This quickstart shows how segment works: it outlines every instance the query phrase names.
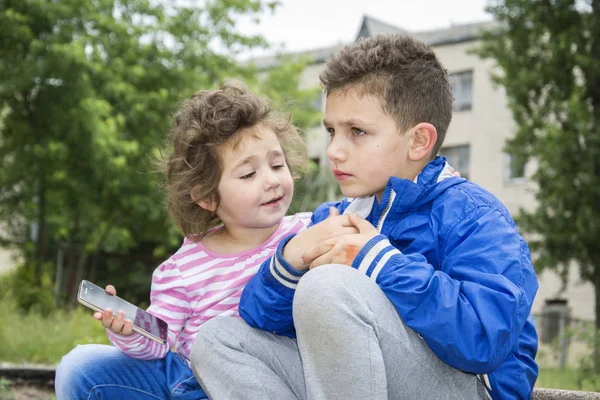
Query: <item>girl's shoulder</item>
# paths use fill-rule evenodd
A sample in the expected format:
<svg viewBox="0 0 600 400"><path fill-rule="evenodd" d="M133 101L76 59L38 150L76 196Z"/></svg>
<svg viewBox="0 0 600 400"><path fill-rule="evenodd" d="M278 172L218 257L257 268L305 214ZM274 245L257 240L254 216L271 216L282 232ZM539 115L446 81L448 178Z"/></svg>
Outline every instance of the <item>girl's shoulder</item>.
<svg viewBox="0 0 600 400"><path fill-rule="evenodd" d="M284 217L280 226L279 230L288 230L292 233L297 231L307 226L311 222L312 213L308 212L300 212L302 213L297 213L293 215L289 215Z"/></svg>

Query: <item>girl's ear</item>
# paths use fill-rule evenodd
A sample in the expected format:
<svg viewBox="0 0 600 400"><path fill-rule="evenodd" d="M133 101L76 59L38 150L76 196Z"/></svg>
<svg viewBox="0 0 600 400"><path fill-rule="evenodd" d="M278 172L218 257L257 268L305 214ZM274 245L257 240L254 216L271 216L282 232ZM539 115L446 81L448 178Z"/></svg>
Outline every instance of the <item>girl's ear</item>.
<svg viewBox="0 0 600 400"><path fill-rule="evenodd" d="M196 185L191 189L190 194L191 198L197 205L206 210L211 212L215 212L217 208L217 202L213 200L207 199L203 199L201 195L201 185Z"/></svg>

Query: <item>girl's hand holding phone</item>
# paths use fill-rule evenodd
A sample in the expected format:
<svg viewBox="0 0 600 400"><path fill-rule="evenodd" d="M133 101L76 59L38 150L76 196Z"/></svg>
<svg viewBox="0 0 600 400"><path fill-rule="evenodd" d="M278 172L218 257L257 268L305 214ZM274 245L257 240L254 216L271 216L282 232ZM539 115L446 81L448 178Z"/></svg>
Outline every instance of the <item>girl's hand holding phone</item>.
<svg viewBox="0 0 600 400"><path fill-rule="evenodd" d="M133 334L133 324L131 320L125 319L123 310L118 310L117 315L113 317L113 313L112 309L108 308L101 312L94 312L94 318L102 322L103 327L110 330L114 333L123 336L129 336ZM105 289L106 293L114 296L116 295L116 291L115 287L111 285L107 285Z"/></svg>

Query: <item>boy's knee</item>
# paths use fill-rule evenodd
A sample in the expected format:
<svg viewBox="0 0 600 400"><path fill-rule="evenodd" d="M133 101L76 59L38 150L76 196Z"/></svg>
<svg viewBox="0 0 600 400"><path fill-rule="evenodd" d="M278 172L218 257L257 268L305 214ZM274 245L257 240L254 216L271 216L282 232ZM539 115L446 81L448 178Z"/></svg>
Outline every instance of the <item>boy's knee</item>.
<svg viewBox="0 0 600 400"><path fill-rule="evenodd" d="M352 295L350 286L346 284L357 272L348 266L340 265L324 265L313 269L304 275L298 284L294 298L293 306L294 320L296 324L305 316L311 320L320 316L326 317L327 313L335 313L336 305L341 305L346 303L348 299Z"/></svg>
<svg viewBox="0 0 600 400"><path fill-rule="evenodd" d="M307 300L311 300L317 297L338 297L337 294L349 290L347 282L358 272L351 267L337 264L330 264L317 267L311 270L302 277L299 281L295 295L295 299Z"/></svg>
<svg viewBox="0 0 600 400"><path fill-rule="evenodd" d="M200 327L192 345L190 356L190 360L194 365L199 361L205 360L209 355L214 353L215 346L219 344L225 344L224 341L230 340L236 336L240 331L240 324L245 324L242 319L231 317L216 317L204 323Z"/></svg>

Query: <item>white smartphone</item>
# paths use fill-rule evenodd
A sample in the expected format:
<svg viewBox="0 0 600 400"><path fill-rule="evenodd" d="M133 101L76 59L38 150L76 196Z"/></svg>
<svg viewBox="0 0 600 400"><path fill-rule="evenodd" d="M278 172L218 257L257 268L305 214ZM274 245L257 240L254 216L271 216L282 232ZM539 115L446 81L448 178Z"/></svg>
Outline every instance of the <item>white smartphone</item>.
<svg viewBox="0 0 600 400"><path fill-rule="evenodd" d="M107 308L112 309L114 317L120 309L125 313L125 319L130 319L133 323L133 330L145 336L162 344L166 344L168 336L168 324L163 320L130 303L117 296L110 295L103 289L87 280L83 280L80 285L78 295L78 301L82 304L98 312L102 312Z"/></svg>

